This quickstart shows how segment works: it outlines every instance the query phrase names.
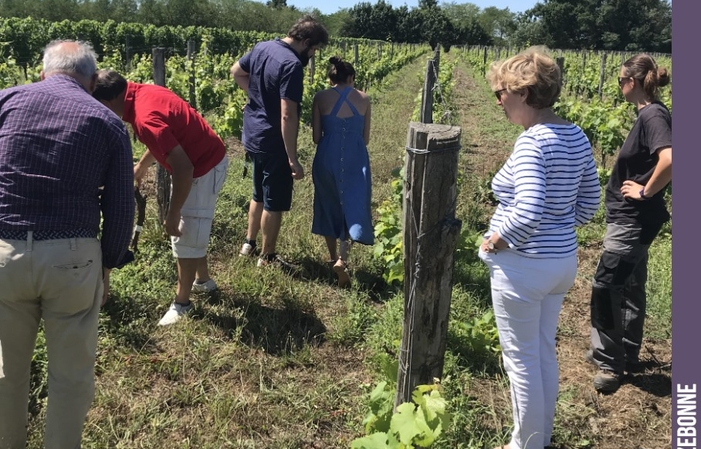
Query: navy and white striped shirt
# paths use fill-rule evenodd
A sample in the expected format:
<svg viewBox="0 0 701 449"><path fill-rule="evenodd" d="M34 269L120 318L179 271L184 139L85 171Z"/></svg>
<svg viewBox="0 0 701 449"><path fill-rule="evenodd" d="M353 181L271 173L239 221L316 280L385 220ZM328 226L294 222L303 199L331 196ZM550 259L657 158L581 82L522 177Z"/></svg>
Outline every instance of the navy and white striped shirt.
<svg viewBox="0 0 701 449"><path fill-rule="evenodd" d="M102 217L102 230L101 237L104 267L111 268L118 266L126 254L131 237L135 208L133 180L132 149L124 124L116 115L96 100L73 77L56 74L40 82L0 90L0 231L69 231L86 230L90 235L98 236Z"/></svg>
<svg viewBox="0 0 701 449"><path fill-rule="evenodd" d="M601 190L591 145L581 128L575 125L538 124L526 130L518 137L512 153L505 164L492 180L492 190L500 202L491 220L487 238L495 231L508 243L510 248L525 256L537 258L564 258L577 253L577 240L574 228L590 221L599 207Z"/></svg>

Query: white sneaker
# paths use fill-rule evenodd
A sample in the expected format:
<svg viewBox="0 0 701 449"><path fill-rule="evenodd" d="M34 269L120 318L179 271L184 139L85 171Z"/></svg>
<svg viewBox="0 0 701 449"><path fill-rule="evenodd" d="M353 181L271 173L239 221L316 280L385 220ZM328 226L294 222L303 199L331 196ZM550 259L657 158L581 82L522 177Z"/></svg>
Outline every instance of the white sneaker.
<svg viewBox="0 0 701 449"><path fill-rule="evenodd" d="M173 324L179 321L186 313L190 311L193 307L192 303L186 306L173 302L168 310L161 319L158 324L160 326L164 326Z"/></svg>
<svg viewBox="0 0 701 449"><path fill-rule="evenodd" d="M217 285L213 279L209 279L209 280L203 283L193 282L192 287L192 291L198 293L209 293L214 291L218 289Z"/></svg>
<svg viewBox="0 0 701 449"><path fill-rule="evenodd" d="M239 253L239 256L251 256L253 255L256 248L256 246L250 244L246 242L246 243L243 244Z"/></svg>

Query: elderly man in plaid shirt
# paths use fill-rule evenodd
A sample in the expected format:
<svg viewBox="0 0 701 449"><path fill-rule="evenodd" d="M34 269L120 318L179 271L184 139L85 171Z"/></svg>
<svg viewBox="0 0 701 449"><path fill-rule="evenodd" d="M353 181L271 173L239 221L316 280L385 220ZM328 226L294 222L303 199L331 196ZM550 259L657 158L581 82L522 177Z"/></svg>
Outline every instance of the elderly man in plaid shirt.
<svg viewBox="0 0 701 449"><path fill-rule="evenodd" d="M31 361L40 322L43 318L48 359L48 398L44 444L47 449L74 449L80 447L83 426L94 395L94 369L96 356L99 311L107 295L110 270L124 264L130 254L128 250L134 218L134 199L131 145L124 125L112 112L90 96L96 81L96 55L88 44L74 41L55 41L45 48L41 82L0 90L0 449L25 448Z"/></svg>

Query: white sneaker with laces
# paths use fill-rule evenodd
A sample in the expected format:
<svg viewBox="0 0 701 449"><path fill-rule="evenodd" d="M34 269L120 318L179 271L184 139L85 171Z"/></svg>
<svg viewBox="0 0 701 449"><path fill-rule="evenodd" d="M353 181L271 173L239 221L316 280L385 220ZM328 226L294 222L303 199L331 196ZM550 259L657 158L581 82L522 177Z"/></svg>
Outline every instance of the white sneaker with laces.
<svg viewBox="0 0 701 449"><path fill-rule="evenodd" d="M252 256L254 252L256 247L246 242L246 243L243 244L239 253L239 256Z"/></svg>
<svg viewBox="0 0 701 449"><path fill-rule="evenodd" d="M193 307L192 303L186 306L173 302L168 310L161 319L158 324L160 326L164 326L173 324L179 321L184 315L190 311Z"/></svg>
<svg viewBox="0 0 701 449"><path fill-rule="evenodd" d="M192 291L198 293L209 293L214 291L218 289L217 285L213 279L209 279L209 280L203 283L198 283L197 281L193 282Z"/></svg>

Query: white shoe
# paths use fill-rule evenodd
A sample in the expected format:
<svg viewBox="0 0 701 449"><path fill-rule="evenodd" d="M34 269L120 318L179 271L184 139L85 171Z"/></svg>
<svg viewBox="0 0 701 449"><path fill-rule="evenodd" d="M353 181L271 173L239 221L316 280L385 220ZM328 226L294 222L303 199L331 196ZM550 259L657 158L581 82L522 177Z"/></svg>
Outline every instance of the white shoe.
<svg viewBox="0 0 701 449"><path fill-rule="evenodd" d="M158 324L160 326L164 326L173 324L179 321L184 315L190 311L193 307L192 303L186 306L173 302L168 310L161 319Z"/></svg>
<svg viewBox="0 0 701 449"><path fill-rule="evenodd" d="M255 250L256 250L256 246L250 244L246 242L246 243L243 244L239 253L239 256L251 256L253 255Z"/></svg>
<svg viewBox="0 0 701 449"><path fill-rule="evenodd" d="M209 279L209 280L203 283L193 282L192 287L192 291L198 293L209 293L214 291L218 289L217 285L213 279Z"/></svg>

